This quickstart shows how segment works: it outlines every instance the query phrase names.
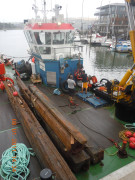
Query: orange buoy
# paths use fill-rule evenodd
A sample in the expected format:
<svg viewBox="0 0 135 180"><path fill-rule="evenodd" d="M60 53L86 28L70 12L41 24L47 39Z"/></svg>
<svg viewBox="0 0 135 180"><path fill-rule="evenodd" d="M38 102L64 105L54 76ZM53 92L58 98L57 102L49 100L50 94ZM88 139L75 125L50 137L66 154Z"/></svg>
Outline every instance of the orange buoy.
<svg viewBox="0 0 135 180"><path fill-rule="evenodd" d="M135 133L133 133L133 137L135 138Z"/></svg>
<svg viewBox="0 0 135 180"><path fill-rule="evenodd" d="M129 138L130 136L131 138L132 134L130 131L126 131L125 134L125 136Z"/></svg>
<svg viewBox="0 0 135 180"><path fill-rule="evenodd" d="M18 92L16 90L14 93L13 91L13 96L16 96L14 97L18 96Z"/></svg>
<svg viewBox="0 0 135 180"><path fill-rule="evenodd" d="M129 141L132 142L134 142L135 144L135 137L130 137Z"/></svg>
<svg viewBox="0 0 135 180"><path fill-rule="evenodd" d="M131 149L135 149L135 142L131 142L130 141L129 146Z"/></svg>

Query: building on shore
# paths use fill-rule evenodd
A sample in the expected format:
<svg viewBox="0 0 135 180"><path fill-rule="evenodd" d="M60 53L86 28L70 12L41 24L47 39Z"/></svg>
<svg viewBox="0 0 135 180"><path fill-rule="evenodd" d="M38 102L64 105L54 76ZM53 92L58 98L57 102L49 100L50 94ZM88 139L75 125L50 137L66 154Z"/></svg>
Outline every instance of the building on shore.
<svg viewBox="0 0 135 180"><path fill-rule="evenodd" d="M126 37L128 34L128 19L126 9L126 7L124 3L112 3L114 4L110 4L102 6L101 6L97 8L98 12L97 12L93 15L98 16L98 20L96 26L96 31L100 33L100 34L105 36L106 34L109 37L113 36L117 36L121 34L122 36Z"/></svg>

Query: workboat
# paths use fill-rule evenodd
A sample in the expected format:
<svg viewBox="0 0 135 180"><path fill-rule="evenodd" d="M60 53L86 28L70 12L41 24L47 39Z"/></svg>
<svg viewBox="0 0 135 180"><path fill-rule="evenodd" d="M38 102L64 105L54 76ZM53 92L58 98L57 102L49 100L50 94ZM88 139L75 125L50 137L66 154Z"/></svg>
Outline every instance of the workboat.
<svg viewBox="0 0 135 180"><path fill-rule="evenodd" d="M40 74L41 77L43 82L47 85L54 86L58 88L62 85L65 80L67 80L68 75L70 74L74 75L75 72L83 62L81 55L83 48L79 46L74 46L73 44L75 28L72 25L68 23L64 23L64 19L62 15L58 14L61 8L61 6L57 5L55 5L55 17L52 18L51 22L47 22L47 20L44 16L43 20L37 18L33 21L25 21L25 25L24 32L28 43L30 47L30 51L31 57L35 57L35 64L36 74Z"/></svg>
<svg viewBox="0 0 135 180"><path fill-rule="evenodd" d="M27 81L24 83L18 76L16 80L18 87L13 86L13 80L6 77L4 63L0 63L0 89L6 89L7 94L1 91L0 97L1 105L0 110L2 127L0 133L0 139L3 143L0 150L1 155L5 149L10 147L14 137L19 142L24 143L29 147L31 144L36 154L36 158L32 158L30 164L30 174L28 177L29 171L24 171L20 173L20 169L24 169L24 163L23 168L19 168L19 179L22 174L26 174L25 179L31 180L38 179L44 179L71 180L94 180L119 179L124 178L132 180L132 176L135 170L130 168L135 166L134 159L134 150L127 147L127 142L121 142L127 126L123 129L123 124L119 120L114 118L113 110L110 106L105 108L101 106L102 100L101 98L95 95L95 93L89 92L87 94L78 92L74 98L76 102L75 104L69 104L68 97L66 94L58 95L54 95L54 90L64 84L69 74L73 74L78 80L78 70L82 69L83 61L81 57L82 47L72 45L74 28L71 24L63 23L58 12L62 7L56 4L55 8L56 18L53 18L54 22L48 23L45 15L43 21L36 16L36 20L29 21L25 21L25 27L24 32L30 48L30 52L32 63L32 73L41 77L43 83L36 86ZM19 75L15 68L6 67L6 70L12 77L15 72ZM9 125L9 118L13 120L16 118L17 122L21 122L21 125ZM0 173L4 177L6 172L10 173L9 166L4 166L4 173ZM92 77L93 82L95 89L98 85L96 78ZM93 100L99 103L100 106L91 106ZM2 162L5 162L5 152L2 157ZM14 135L12 129L18 129ZM41 172L41 166L45 170ZM24 157L26 150L24 154L19 153ZM20 94L17 89L19 86ZM19 156L18 160L23 158ZM16 179L17 174L14 175ZM102 86L98 88L102 89ZM13 158L18 157L18 155Z"/></svg>

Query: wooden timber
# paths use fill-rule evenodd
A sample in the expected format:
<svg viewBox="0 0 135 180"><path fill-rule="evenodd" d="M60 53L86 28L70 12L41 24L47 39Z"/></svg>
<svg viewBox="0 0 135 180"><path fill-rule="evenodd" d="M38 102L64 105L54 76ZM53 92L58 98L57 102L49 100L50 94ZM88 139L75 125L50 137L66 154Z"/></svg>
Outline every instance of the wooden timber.
<svg viewBox="0 0 135 180"><path fill-rule="evenodd" d="M72 137L71 133L64 128L48 110L44 105L37 97L33 95L22 81L18 78L17 77L17 82L21 92L23 95L24 99L28 102L31 107L35 108L35 109L42 119L42 122L43 120L45 126L45 130L46 130L56 146L64 157L74 172L77 172L81 170L88 170L90 165L90 156L81 148L85 148L82 145L74 141L77 141Z"/></svg>
<svg viewBox="0 0 135 180"><path fill-rule="evenodd" d="M67 122L65 118L61 115L61 113L54 108L51 103L47 98L47 97L42 96L42 100L43 100L42 102L40 97L39 99L39 96L33 95L25 85L19 78L17 78L17 82L20 89L22 91L23 95L27 102L31 102L33 106L40 115L50 127L54 132L60 140L64 145L66 149L66 151L71 151L75 153L76 152L81 151L84 146L84 144L86 141L85 137L76 129L74 128L72 124ZM35 88L38 93L42 93L34 86L30 86L34 93ZM44 100L44 104L43 102ZM46 105L45 103L46 101ZM57 112L57 116L56 114ZM71 126L71 130L70 128ZM76 131L76 135L75 133ZM61 120L58 120L59 119Z"/></svg>
<svg viewBox="0 0 135 180"><path fill-rule="evenodd" d="M29 88L34 95L40 99L40 100L51 114L52 114L59 123L61 123L62 126L69 131L74 138L75 139L81 144L86 144L87 141L85 137L69 122L66 119L52 104L50 100L48 100L48 97L39 90L36 86L30 85Z"/></svg>
<svg viewBox="0 0 135 180"><path fill-rule="evenodd" d="M9 87L7 82L4 82L5 88L12 106L19 120L20 120L25 132L28 139L41 163L43 167L48 167L54 172L56 172L56 179L59 180L75 180L76 178L66 163L53 144L50 139L45 132L31 111L28 106L20 95L19 95L16 97L13 96L13 92L17 90L12 86Z"/></svg>

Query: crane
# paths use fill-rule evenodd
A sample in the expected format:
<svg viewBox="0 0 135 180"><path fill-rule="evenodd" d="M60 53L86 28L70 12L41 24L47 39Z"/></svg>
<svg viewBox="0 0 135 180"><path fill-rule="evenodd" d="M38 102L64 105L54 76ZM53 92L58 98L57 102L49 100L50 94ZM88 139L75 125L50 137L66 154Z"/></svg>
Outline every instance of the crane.
<svg viewBox="0 0 135 180"><path fill-rule="evenodd" d="M111 98L117 102L118 103L122 102L129 105L133 104L135 101L135 66L135 17L134 19L135 13L134 9L135 7L135 0L125 0L126 8L128 17L129 27L130 31L129 31L131 43L132 48L133 60L133 64L131 68L127 70L127 71L123 77L120 82L113 80L110 83L110 87L109 85L110 91L107 92L111 92Z"/></svg>
<svg viewBox="0 0 135 180"><path fill-rule="evenodd" d="M105 92L99 92L97 89L97 93L101 94L101 96L108 97L115 102L115 115L120 119L126 121L129 119L130 122L135 122L135 79L135 0L125 0L125 2L127 13L129 25L129 33L131 42L133 58L133 64L131 68L127 70L127 71L123 77L120 81L120 82L117 80L112 80L110 81L106 79L105 78L100 81L101 84L102 80L106 80L108 82L104 84L106 88L104 91Z"/></svg>

